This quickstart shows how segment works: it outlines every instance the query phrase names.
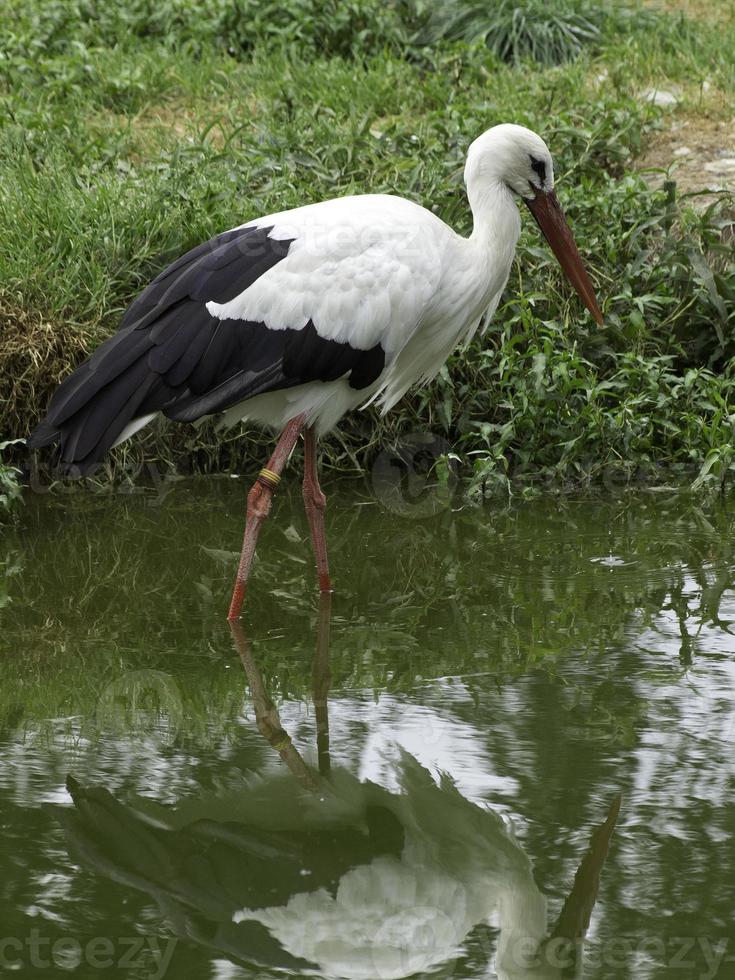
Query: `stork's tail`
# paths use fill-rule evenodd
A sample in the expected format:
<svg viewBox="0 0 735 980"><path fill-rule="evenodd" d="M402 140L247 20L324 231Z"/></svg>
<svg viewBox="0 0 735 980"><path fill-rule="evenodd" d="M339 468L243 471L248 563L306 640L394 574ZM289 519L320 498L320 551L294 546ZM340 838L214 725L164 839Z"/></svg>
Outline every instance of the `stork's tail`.
<svg viewBox="0 0 735 980"><path fill-rule="evenodd" d="M160 375L150 370L148 358L152 345L147 334L136 331L121 331L105 342L62 383L53 395L47 415L27 439L27 445L32 449L56 445L58 458L63 472L72 475L83 475L92 472L102 460L107 451L146 423L176 395L176 389L170 387Z"/></svg>

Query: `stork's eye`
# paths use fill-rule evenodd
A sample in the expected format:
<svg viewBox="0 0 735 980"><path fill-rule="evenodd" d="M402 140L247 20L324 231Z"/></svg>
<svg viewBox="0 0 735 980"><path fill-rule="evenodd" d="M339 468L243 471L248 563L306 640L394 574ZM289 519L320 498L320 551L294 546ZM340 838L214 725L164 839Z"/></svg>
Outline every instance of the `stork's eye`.
<svg viewBox="0 0 735 980"><path fill-rule="evenodd" d="M545 184L546 176L546 165L544 160L531 156L530 157L531 167L539 177L541 185Z"/></svg>

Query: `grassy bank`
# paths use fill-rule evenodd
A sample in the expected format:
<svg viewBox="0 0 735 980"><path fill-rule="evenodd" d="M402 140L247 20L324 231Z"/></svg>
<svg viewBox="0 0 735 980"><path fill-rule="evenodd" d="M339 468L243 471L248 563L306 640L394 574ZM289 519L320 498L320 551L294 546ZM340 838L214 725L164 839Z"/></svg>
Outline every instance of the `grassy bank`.
<svg viewBox="0 0 735 980"><path fill-rule="evenodd" d="M22 437L42 414L54 385L114 328L125 305L165 262L213 234L256 215L339 194L373 190L399 193L424 203L465 234L471 219L460 181L464 153L470 140L496 122L513 120L541 131L554 152L561 196L603 302L606 326L598 331L581 311L531 221L526 224L506 295L488 335L451 361L435 384L406 398L388 420L356 413L328 443L332 464L346 469L368 464L379 447L406 431L433 431L448 439L478 492L507 486L508 479L574 485L612 473L624 478L724 480L733 463L735 270L731 194L710 195L704 209L670 183L657 190L635 172L635 162L655 133L689 112L732 120L735 62L732 22L688 19L678 14L568 3L547 14L538 2L525 24L507 16L509 4L482 5L454 0L439 19L418 2L266 3L251 0L180 3L8 0L0 48L0 440ZM266 437L232 430L223 445L207 428L161 427L117 452L113 470L153 457L176 470L242 469ZM640 97L643 89L673 85L681 90L679 107L667 113ZM9 445L4 458L23 464L22 448Z"/></svg>

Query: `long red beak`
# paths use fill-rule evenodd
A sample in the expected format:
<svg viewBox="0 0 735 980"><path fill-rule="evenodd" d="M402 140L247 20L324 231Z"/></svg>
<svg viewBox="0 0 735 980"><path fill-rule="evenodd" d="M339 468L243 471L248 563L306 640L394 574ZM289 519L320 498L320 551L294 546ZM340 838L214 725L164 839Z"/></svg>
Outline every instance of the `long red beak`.
<svg viewBox="0 0 735 980"><path fill-rule="evenodd" d="M553 190L547 193L539 192L534 199L525 201L566 275L585 305L599 325L603 325L603 318L591 283L585 269L564 212Z"/></svg>

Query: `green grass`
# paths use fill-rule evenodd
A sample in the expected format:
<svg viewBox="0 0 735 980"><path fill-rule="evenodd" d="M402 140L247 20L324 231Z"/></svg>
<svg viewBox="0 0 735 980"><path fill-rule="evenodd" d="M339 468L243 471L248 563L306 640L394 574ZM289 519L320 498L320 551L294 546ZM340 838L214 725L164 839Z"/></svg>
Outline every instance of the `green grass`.
<svg viewBox="0 0 735 980"><path fill-rule="evenodd" d="M628 12L585 0L562 0L553 4L532 0L498 0L491 4L483 0L449 0L435 8L423 32L427 42L443 39L483 42L493 53L505 61L517 63L529 58L543 65L557 64L576 58L585 48L600 48L606 32L622 29ZM636 12L635 20L640 27L645 22L643 14Z"/></svg>
<svg viewBox="0 0 735 980"><path fill-rule="evenodd" d="M356 413L327 444L333 466L367 466L378 447L402 431L431 430L445 435L480 493L510 486L577 485L603 476L704 479L716 486L725 481L733 456L735 272L731 244L733 201L727 194L699 213L672 188L654 191L634 171L634 160L666 118L635 95L648 84L684 83L686 105L696 106L705 78L717 94L735 87L735 47L723 30L673 17L569 3L570 15L587 17L596 29L562 60L550 41L538 49L497 46L503 3L485 25L478 4L456 2L444 12L464 16L474 43L453 40L449 29L434 32L428 4L355 0L345 5L299 0L277 5L247 0L103 4L89 0L40 3L10 0L0 56L0 438L22 438L42 414L55 383L111 332L132 297L168 260L211 235L256 215L335 195L372 190L398 193L428 205L463 234L472 222L460 179L467 143L490 125L510 119L541 131L554 153L560 192L604 306L606 328L598 330L581 310L531 221L526 224L506 294L488 334L454 358L433 386L408 396L387 420ZM235 430L220 444L210 430L160 426L116 454L111 471L150 456L178 470L242 469L245 443ZM536 27L557 22L563 10L536 3ZM732 113L732 99L722 94L717 110ZM11 445L9 461L24 462L20 449Z"/></svg>
<svg viewBox="0 0 735 980"><path fill-rule="evenodd" d="M101 0L46 0L35 3L24 0L10 0L11 25L6 46L42 55L77 53L80 48L117 47L135 49L141 42L172 43L198 56L208 51L242 55L264 44L286 45L304 54L349 56L388 46L400 54L417 28L425 19L421 3L404 0L269 0L129 0L113 5Z"/></svg>

